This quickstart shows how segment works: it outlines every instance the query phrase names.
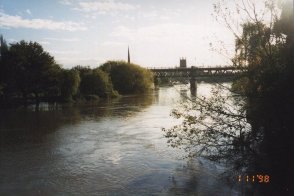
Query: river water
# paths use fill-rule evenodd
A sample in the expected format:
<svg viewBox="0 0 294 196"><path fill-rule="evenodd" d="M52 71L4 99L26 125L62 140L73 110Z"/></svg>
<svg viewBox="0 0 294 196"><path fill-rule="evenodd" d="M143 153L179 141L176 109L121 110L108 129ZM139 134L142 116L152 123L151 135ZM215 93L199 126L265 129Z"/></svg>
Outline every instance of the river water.
<svg viewBox="0 0 294 196"><path fill-rule="evenodd" d="M183 86L161 87L150 94L138 96L128 96L106 101L76 105L42 105L37 109L33 107L23 109L1 110L0 127L0 195L237 195L237 192L218 177L221 168L205 160L195 159L190 160L184 159L185 153L179 149L169 147L161 129L170 127L178 122L170 116L171 110L178 105L179 101L184 100L186 96L190 96L189 90ZM207 94L209 88L209 84L199 84L197 93Z"/></svg>

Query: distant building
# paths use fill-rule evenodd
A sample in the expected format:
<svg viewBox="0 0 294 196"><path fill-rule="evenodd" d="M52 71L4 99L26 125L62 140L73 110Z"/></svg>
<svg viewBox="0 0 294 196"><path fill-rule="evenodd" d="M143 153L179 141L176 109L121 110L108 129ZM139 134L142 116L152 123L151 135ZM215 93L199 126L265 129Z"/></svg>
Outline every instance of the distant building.
<svg viewBox="0 0 294 196"><path fill-rule="evenodd" d="M187 63L185 58L180 58L180 68L187 68Z"/></svg>

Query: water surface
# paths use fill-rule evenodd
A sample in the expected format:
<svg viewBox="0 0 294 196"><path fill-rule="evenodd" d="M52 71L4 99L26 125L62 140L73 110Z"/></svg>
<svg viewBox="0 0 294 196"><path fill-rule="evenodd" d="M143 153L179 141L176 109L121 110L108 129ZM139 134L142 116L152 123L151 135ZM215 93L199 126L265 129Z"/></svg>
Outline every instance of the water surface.
<svg viewBox="0 0 294 196"><path fill-rule="evenodd" d="M171 110L182 100L190 94L186 87L178 86L174 87L163 87L147 95L122 97L118 99L80 105L41 105L37 110L33 106L28 108L1 111L0 128L0 195L232 195L237 194L217 176L221 169L211 163L198 159L191 160L183 159L185 153L179 149L175 149L168 147L162 131L163 127L168 128L177 123L170 115ZM207 84L200 84L198 88L198 93L207 93Z"/></svg>

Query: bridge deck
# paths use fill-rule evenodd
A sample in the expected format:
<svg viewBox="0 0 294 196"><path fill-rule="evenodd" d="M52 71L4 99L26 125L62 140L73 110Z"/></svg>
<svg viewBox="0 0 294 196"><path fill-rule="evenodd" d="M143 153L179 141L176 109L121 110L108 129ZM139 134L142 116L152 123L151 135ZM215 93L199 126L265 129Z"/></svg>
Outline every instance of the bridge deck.
<svg viewBox="0 0 294 196"><path fill-rule="evenodd" d="M246 68L241 68L232 66L228 66L222 67L218 66L220 67L198 67L182 68L178 67L174 68L152 68L148 69L150 70L154 73L155 77L171 77L169 78L178 77L191 77L189 78L198 77L219 77L236 76L240 76L245 74L247 70Z"/></svg>

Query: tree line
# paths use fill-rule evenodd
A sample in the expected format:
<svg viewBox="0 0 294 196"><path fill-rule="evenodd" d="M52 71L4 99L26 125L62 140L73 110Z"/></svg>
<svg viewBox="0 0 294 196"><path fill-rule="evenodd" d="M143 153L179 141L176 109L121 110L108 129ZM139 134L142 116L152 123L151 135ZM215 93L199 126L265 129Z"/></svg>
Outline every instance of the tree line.
<svg viewBox="0 0 294 196"><path fill-rule="evenodd" d="M91 68L88 66L76 66L70 69L64 69L61 65L57 64L53 56L46 52L40 44L36 42L27 42L23 40L19 42L8 45L3 36L0 36L0 105L4 106L17 104L38 103L42 101L61 102L67 102L79 100L90 100L102 98L109 98L125 94L142 93L150 89L153 83L153 76L150 71L135 64L127 63L123 61L109 61L96 68Z"/></svg>

